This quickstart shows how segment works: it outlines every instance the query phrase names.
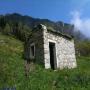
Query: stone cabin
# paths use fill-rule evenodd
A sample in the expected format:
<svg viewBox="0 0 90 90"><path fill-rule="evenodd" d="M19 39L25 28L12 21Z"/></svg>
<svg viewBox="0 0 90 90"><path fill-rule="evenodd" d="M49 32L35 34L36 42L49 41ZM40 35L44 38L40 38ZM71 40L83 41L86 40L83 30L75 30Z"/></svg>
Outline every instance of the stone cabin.
<svg viewBox="0 0 90 90"><path fill-rule="evenodd" d="M48 28L44 25L40 24L41 25L37 25L32 31L32 33L30 37L26 43L25 44L25 51L24 56L25 54L25 60L32 62L32 61L39 64L43 65L46 69L50 68L52 69L56 69L71 68L75 68L77 66L76 61L75 53L74 42L73 38L70 36L66 35L54 30L52 30L46 29Z"/></svg>

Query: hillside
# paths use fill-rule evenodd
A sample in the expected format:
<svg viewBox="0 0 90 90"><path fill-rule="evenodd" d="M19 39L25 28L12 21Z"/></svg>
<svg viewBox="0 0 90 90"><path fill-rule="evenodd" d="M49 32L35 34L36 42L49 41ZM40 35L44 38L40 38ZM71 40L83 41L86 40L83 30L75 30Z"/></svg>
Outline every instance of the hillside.
<svg viewBox="0 0 90 90"><path fill-rule="evenodd" d="M24 64L23 66L24 62L23 64L24 60L22 58L23 47L23 43L22 42L15 39L15 38L3 35L0 33L0 88L2 87L6 87L15 85L18 86L21 81L21 79L23 79L24 68L23 70Z"/></svg>
<svg viewBox="0 0 90 90"><path fill-rule="evenodd" d="M79 57L77 58L78 68L70 70L62 70L54 71L50 69L48 70L46 70L40 66L35 64L31 64L32 68L30 70L29 76L27 77L25 77L24 68L24 61L22 56L23 54L23 43L20 41L11 36L2 35L0 32L0 89L1 89L5 87L16 87L16 90L90 90L90 57Z"/></svg>

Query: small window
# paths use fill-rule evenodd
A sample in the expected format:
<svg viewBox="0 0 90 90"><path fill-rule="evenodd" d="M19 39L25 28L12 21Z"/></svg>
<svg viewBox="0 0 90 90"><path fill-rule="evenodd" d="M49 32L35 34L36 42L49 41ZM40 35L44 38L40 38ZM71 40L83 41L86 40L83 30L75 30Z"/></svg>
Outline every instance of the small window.
<svg viewBox="0 0 90 90"><path fill-rule="evenodd" d="M34 43L30 45L30 57L32 60L35 56L35 44Z"/></svg>

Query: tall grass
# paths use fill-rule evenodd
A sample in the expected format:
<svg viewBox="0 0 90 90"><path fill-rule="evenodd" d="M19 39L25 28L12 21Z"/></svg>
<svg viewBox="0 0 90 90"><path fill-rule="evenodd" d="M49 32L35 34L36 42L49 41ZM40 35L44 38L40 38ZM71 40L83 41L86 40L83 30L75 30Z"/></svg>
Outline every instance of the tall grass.
<svg viewBox="0 0 90 90"><path fill-rule="evenodd" d="M1 33L0 36L0 88L7 87L16 87L17 90L90 90L90 57L77 57L77 61L78 67L74 69L68 70L69 69L61 70L54 71L50 69L46 70L40 66L36 64L33 64L32 67L35 67L29 72L29 76L27 77L25 77L24 68L24 61L22 57L23 51L23 43L19 41L14 38L2 35Z"/></svg>

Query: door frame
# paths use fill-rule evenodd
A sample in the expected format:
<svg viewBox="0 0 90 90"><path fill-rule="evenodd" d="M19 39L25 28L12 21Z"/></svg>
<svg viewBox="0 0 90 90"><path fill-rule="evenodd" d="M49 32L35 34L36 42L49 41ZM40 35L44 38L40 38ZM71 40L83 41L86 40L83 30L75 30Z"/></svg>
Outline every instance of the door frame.
<svg viewBox="0 0 90 90"><path fill-rule="evenodd" d="M49 40L49 57L50 55L50 43L54 45L53 50L54 48L54 60L53 58L54 62L54 70L57 69L57 65L56 54L56 42L51 40ZM50 62L50 67L51 65L51 60ZM53 69L53 68L52 67L52 69Z"/></svg>

